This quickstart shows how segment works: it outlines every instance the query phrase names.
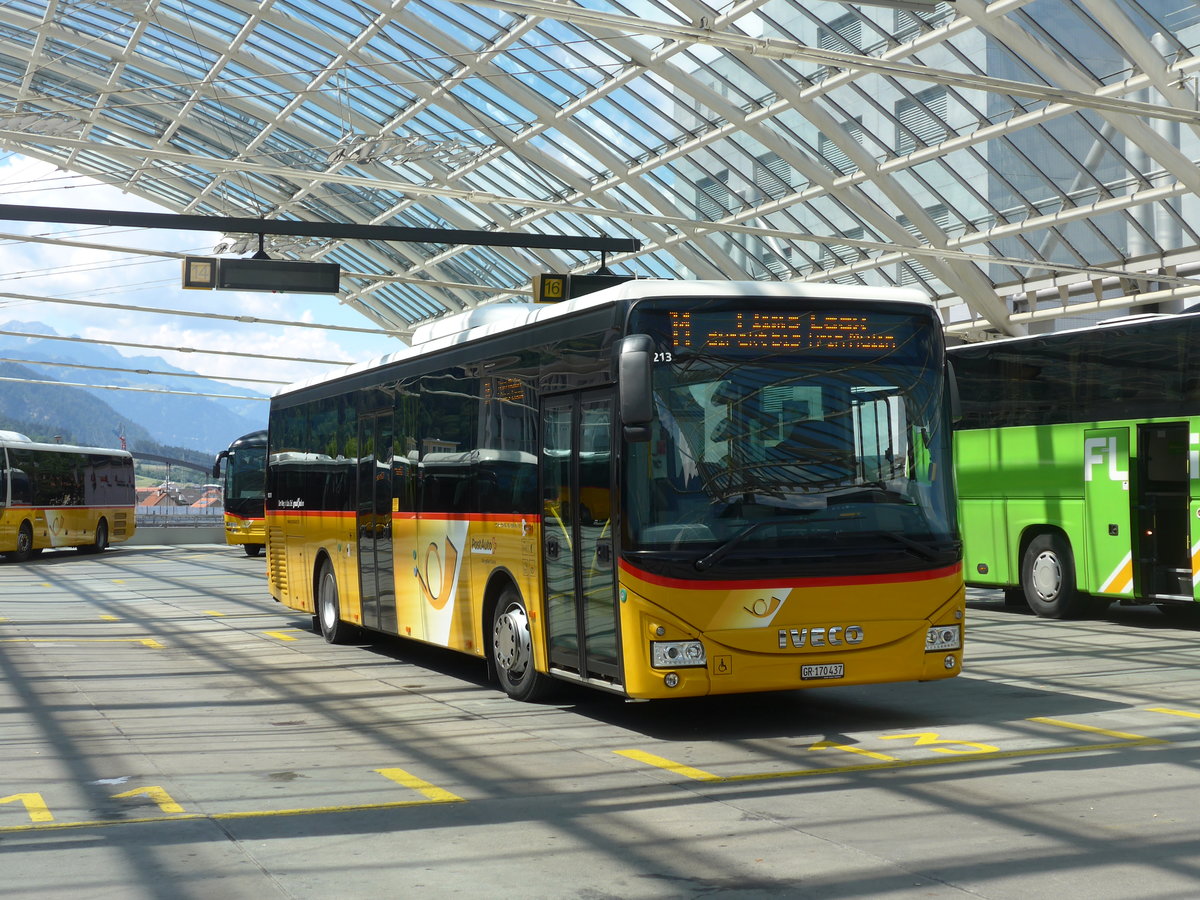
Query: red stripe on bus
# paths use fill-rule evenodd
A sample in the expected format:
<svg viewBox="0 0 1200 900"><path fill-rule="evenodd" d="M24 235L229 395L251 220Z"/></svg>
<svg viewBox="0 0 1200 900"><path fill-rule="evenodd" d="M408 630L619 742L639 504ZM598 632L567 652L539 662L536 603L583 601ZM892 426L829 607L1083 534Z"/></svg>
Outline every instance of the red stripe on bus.
<svg viewBox="0 0 1200 900"><path fill-rule="evenodd" d="M619 567L629 575L658 586L684 590L719 590L724 591L766 589L781 587L802 588L928 581L954 576L962 571L961 563L933 570L855 576L773 579L706 581L678 579L653 574L637 568L623 559Z"/></svg>
<svg viewBox="0 0 1200 900"><path fill-rule="evenodd" d="M458 521L487 522L503 521L519 523L523 520L532 523L540 523L540 517L534 514L475 513L471 514L439 514L404 512L391 512L390 516L394 520ZM266 516L275 518L284 517L314 517L355 518L359 514L355 511L343 511L300 509L276 509L268 512Z"/></svg>
<svg viewBox="0 0 1200 900"><path fill-rule="evenodd" d="M19 510L23 512L51 512L67 510L106 510L111 509L121 511L126 510L131 511L135 508L133 504L119 504L77 505L65 505L45 507L24 505L17 503L12 503L8 509L13 510Z"/></svg>
<svg viewBox="0 0 1200 900"><path fill-rule="evenodd" d="M499 521L519 523L524 520L531 523L540 523L540 516L533 514L478 513L460 514L449 514L402 512L392 512L392 519L411 520L444 521L492 522Z"/></svg>
<svg viewBox="0 0 1200 900"><path fill-rule="evenodd" d="M295 517L320 517L343 518L353 518L358 514L354 511L315 510L301 509L279 509L267 511L266 518Z"/></svg>

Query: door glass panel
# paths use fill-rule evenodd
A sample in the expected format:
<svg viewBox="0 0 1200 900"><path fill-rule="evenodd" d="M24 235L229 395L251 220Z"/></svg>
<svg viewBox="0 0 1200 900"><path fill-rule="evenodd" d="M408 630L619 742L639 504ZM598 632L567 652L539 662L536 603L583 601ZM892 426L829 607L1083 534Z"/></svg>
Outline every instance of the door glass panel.
<svg viewBox="0 0 1200 900"><path fill-rule="evenodd" d="M579 452L579 522L578 535L588 673L617 675L617 646L614 595L613 543L611 522L612 472L611 434L612 430L612 408L610 399L583 402L581 410Z"/></svg>
<svg viewBox="0 0 1200 900"><path fill-rule="evenodd" d="M392 417L390 413L375 418L375 433L374 516L375 524L374 533L375 573L378 609L378 628L390 632L396 630L395 612L396 608L393 565L392 522L393 495L392 446Z"/></svg>
<svg viewBox="0 0 1200 900"><path fill-rule="evenodd" d="M1138 492L1134 502L1139 540L1139 564L1134 570L1140 577L1139 594L1149 596L1193 597L1193 579L1189 516L1189 430L1186 423L1156 423L1138 425L1138 449L1139 479L1134 483Z"/></svg>
<svg viewBox="0 0 1200 900"><path fill-rule="evenodd" d="M569 400L548 403L544 410L542 433L543 479L543 553L547 622L550 658L553 664L576 670L579 666L578 626L575 609L576 579L572 533L571 492L572 433L572 406Z"/></svg>
<svg viewBox="0 0 1200 900"><path fill-rule="evenodd" d="M387 413L360 418L360 454L358 458L358 489L357 526L363 625L389 631L395 631L395 598L392 541L392 414Z"/></svg>
<svg viewBox="0 0 1200 900"><path fill-rule="evenodd" d="M364 624L372 624L377 616L376 607L378 592L374 559L374 518L375 435L372 418L362 418L359 422L359 446L357 488L357 529L361 600Z"/></svg>

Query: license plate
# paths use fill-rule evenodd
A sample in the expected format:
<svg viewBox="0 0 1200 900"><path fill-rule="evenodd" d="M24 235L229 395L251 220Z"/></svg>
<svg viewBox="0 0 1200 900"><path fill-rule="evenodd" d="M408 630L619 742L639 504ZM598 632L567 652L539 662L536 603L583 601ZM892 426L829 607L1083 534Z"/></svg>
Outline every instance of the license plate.
<svg viewBox="0 0 1200 900"><path fill-rule="evenodd" d="M844 663L830 663L824 664L803 665L801 671L802 680L837 679L844 677Z"/></svg>

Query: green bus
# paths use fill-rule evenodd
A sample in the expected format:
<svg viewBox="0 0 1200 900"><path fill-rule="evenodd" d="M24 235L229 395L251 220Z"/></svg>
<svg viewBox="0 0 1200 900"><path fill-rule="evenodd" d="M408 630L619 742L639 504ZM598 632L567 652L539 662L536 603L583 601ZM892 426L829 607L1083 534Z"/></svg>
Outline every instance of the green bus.
<svg viewBox="0 0 1200 900"><path fill-rule="evenodd" d="M1068 618L1100 612L1114 602L1157 605L1165 612L1195 612L1200 556L1200 314L1148 315L1124 318L1081 329L948 348L961 396L961 418L956 424L954 453L967 584L1003 588L1010 604L1026 602L1039 617Z"/></svg>

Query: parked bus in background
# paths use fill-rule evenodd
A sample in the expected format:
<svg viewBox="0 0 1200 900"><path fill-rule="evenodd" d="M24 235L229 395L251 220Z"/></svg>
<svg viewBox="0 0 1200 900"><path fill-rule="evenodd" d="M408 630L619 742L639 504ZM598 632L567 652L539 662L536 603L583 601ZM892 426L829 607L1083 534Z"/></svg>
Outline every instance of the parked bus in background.
<svg viewBox="0 0 1200 900"><path fill-rule="evenodd" d="M1200 567L1200 315L1136 316L1082 329L953 347L949 353L964 402L954 442L967 583L1004 588L1011 603L1025 602L1041 617L1064 618L1099 612L1113 602L1158 604L1164 612L1195 611Z"/></svg>
<svg viewBox="0 0 1200 900"><path fill-rule="evenodd" d="M306 611L329 642L347 641L362 629L410 638L481 657L513 698L536 699L555 678L638 698L662 698L951 677L960 670L964 595L950 456L949 395L941 326L930 302L914 292L776 283L673 282L644 279L553 305L496 305L420 327L410 348L319 381L289 387L272 399L266 512L268 577L273 596L290 608Z"/></svg>
<svg viewBox="0 0 1200 900"><path fill-rule="evenodd" d="M220 452L215 461L212 474L214 479L222 478L222 464L224 460L224 522L226 542L230 545L242 545L246 556L255 557L260 554L265 543L264 499L267 444L266 430L246 434L233 441L227 449Z"/></svg>
<svg viewBox="0 0 1200 900"><path fill-rule="evenodd" d="M26 561L47 548L77 547L81 552L96 553L133 536L136 527L134 509L136 500L134 466L129 451L34 442L23 434L0 430L0 552L17 561Z"/></svg>

